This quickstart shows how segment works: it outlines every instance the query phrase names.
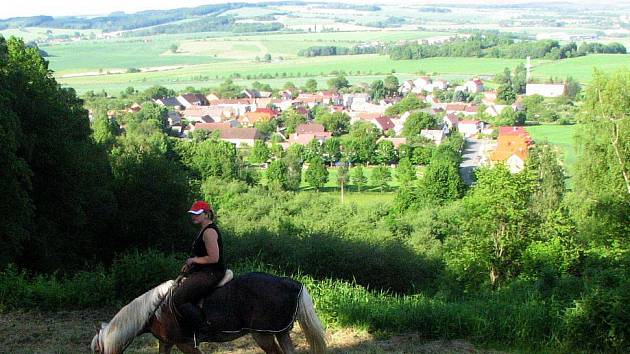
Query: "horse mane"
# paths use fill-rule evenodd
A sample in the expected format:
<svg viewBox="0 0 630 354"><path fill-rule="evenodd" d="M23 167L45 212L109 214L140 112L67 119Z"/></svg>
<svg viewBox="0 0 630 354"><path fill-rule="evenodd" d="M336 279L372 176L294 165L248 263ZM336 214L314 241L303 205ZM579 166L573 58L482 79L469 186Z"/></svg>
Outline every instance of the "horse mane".
<svg viewBox="0 0 630 354"><path fill-rule="evenodd" d="M108 324L103 325L97 336L100 341L100 346L102 353L107 354L116 353L120 352L142 331L150 317L154 315L156 311L175 283L173 280L169 280L148 291L135 299L121 309L112 319Z"/></svg>

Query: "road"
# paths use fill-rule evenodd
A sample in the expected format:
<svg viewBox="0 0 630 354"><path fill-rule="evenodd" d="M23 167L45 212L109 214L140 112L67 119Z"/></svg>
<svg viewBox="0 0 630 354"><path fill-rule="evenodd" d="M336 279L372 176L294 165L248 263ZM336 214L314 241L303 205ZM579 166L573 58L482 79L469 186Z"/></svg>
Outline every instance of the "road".
<svg viewBox="0 0 630 354"><path fill-rule="evenodd" d="M466 138L465 141L464 150L462 154L463 161L460 165L460 175L466 184L471 185L474 183L474 170L478 167L486 163L487 155L488 151L493 148L493 144L497 144L491 140L487 139Z"/></svg>

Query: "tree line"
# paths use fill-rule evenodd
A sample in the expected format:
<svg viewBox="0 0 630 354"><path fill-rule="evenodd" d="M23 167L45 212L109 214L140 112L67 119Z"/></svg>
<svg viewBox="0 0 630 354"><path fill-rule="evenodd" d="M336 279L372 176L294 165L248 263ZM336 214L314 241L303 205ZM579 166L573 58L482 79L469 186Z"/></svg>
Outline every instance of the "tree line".
<svg viewBox="0 0 630 354"><path fill-rule="evenodd" d="M583 43L578 47L576 43L572 42L562 45L557 40L521 40L510 34L488 31L474 33L467 37L456 37L441 43L425 44L412 43L388 47L387 52L393 60L412 59L418 59L434 57L477 57L510 58L524 59L528 57L555 60L582 56L593 53L626 54L626 47L619 43L602 44L598 43Z"/></svg>

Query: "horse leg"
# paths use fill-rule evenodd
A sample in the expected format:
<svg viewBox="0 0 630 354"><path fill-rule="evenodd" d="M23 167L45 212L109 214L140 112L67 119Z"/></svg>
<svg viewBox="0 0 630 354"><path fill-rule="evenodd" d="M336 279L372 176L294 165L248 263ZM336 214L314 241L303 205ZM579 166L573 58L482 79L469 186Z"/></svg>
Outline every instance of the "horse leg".
<svg viewBox="0 0 630 354"><path fill-rule="evenodd" d="M170 354L173 346L173 344L171 344L164 342L161 340L159 340L159 354Z"/></svg>
<svg viewBox="0 0 630 354"><path fill-rule="evenodd" d="M252 333L252 336L259 346L264 350L266 354L281 354L283 353L281 349L276 342L274 336L270 334Z"/></svg>
<svg viewBox="0 0 630 354"><path fill-rule="evenodd" d="M187 354L203 354L199 349L195 348L192 344L181 343L176 345L177 347L182 353Z"/></svg>
<svg viewBox="0 0 630 354"><path fill-rule="evenodd" d="M289 331L287 331L276 335L276 337L281 348L284 354L296 354L295 348L292 341L290 337Z"/></svg>

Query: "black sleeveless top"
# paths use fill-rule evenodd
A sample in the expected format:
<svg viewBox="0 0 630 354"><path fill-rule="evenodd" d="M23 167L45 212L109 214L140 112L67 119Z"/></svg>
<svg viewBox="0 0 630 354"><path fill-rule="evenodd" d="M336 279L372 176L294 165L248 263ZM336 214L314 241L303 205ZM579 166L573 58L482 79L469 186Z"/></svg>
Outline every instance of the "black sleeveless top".
<svg viewBox="0 0 630 354"><path fill-rule="evenodd" d="M208 256L207 250L203 239L203 235L205 231L209 228L214 229L217 234L217 242L219 250L219 259L217 263L209 264L193 264L190 271L192 272L199 271L220 271L224 272L226 268L225 269L221 234L215 224L211 223L200 231L200 232L193 243L191 253L193 257L203 257Z"/></svg>

